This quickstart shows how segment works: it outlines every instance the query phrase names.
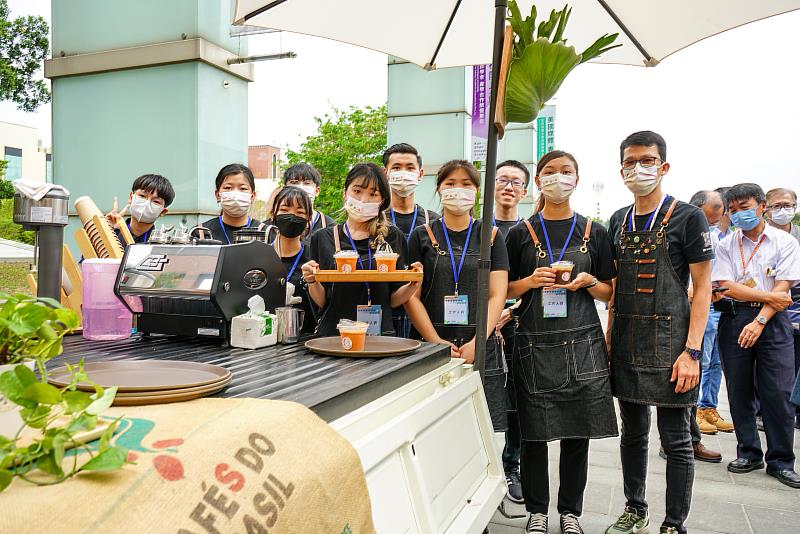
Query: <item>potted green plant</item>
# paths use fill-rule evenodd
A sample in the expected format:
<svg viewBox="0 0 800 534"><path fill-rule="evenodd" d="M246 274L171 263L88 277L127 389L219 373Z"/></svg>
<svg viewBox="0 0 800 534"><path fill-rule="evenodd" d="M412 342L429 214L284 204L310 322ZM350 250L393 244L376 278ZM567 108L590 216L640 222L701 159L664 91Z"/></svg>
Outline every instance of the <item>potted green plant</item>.
<svg viewBox="0 0 800 534"><path fill-rule="evenodd" d="M16 476L37 484L58 483L82 471L102 471L116 469L126 463L127 451L110 443L116 427L116 420L103 431L96 451L84 446L89 458L79 465L77 453L66 472L63 468L65 454L68 449L83 447L76 436L97 428L99 415L112 405L117 387L103 388L95 384L93 393L77 390L78 382L91 383L83 368L83 362L76 366L67 366L70 373L70 385L61 390L47 383L46 361L62 353L62 337L78 325L78 315L50 299L0 293L0 410L5 410L0 415L0 491L4 491Z"/></svg>

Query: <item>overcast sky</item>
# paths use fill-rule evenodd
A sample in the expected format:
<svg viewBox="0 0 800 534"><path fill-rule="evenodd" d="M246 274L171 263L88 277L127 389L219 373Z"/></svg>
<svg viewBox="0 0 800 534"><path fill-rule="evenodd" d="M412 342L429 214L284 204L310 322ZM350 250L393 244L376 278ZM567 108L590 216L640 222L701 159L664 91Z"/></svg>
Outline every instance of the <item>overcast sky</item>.
<svg viewBox="0 0 800 534"><path fill-rule="evenodd" d="M601 201L602 216L606 217L631 197L619 177L619 142L628 134L639 129L653 129L666 137L672 169L665 179L665 190L687 200L699 188L712 188L750 180L767 189L780 186L800 188L800 44L800 11L751 24L719 35L674 54L655 69L624 66L584 65L574 70L557 94L556 147L574 153L580 165L581 183L573 197L575 207L584 213L594 213L593 181L602 180L605 186ZM297 59L256 63L256 82L249 86L249 143L297 147L314 129L314 118L336 107L380 105L387 101L386 55L321 39L288 34L251 36L250 53L297 52ZM10 103L0 103L0 119L38 127L45 146L50 142L50 107L45 105L35 114L21 113ZM39 14L49 19L50 0L9 0L12 15Z"/></svg>

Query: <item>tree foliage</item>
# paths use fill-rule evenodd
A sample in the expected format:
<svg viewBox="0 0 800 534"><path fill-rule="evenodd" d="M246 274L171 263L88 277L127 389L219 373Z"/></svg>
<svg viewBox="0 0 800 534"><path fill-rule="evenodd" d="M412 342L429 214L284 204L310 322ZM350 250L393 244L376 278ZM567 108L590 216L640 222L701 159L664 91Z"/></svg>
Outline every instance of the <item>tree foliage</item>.
<svg viewBox="0 0 800 534"><path fill-rule="evenodd" d="M385 105L377 108L372 107L360 108L353 106L346 110L335 109L323 117L316 117L317 133L307 138L298 151L288 150L286 162L290 165L301 162L309 163L318 169L322 178L321 191L315 202L315 207L325 213L334 217L342 207L342 193L346 174L353 165L360 162L373 162L381 164L381 156L387 141L387 109Z"/></svg>
<svg viewBox="0 0 800 534"><path fill-rule="evenodd" d="M34 112L40 105L50 101L51 95L44 81L35 77L46 57L49 47L49 28L46 20L39 16L26 16L10 19L7 0L0 0L0 100L7 100L15 102L18 108L27 112Z"/></svg>

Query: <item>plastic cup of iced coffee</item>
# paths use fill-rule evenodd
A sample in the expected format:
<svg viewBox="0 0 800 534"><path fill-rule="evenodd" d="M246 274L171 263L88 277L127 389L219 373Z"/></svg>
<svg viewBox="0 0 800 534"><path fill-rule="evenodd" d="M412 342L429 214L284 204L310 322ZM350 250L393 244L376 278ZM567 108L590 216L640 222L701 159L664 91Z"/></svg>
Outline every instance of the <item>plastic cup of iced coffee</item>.
<svg viewBox="0 0 800 534"><path fill-rule="evenodd" d="M574 262L565 260L551 263L550 267L555 270L556 280L556 285L562 285L569 284L573 278Z"/></svg>
<svg viewBox="0 0 800 534"><path fill-rule="evenodd" d="M337 265L337 271L345 273L355 272L357 264L359 256L357 252L352 250L343 250L333 254Z"/></svg>
<svg viewBox="0 0 800 534"><path fill-rule="evenodd" d="M365 344L366 334L369 326L368 323L341 319L337 326L339 331L342 348L347 351L359 352L364 350Z"/></svg>
<svg viewBox="0 0 800 534"><path fill-rule="evenodd" d="M391 252L377 252L374 256L378 272L395 272L396 268L396 264L399 254Z"/></svg>

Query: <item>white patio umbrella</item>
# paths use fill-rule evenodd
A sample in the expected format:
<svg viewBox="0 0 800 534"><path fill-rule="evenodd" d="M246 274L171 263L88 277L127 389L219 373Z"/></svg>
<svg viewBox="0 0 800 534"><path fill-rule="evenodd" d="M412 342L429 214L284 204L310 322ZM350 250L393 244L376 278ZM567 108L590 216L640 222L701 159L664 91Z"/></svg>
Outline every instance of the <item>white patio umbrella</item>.
<svg viewBox="0 0 800 534"><path fill-rule="evenodd" d="M236 0L234 24L246 24L322 37L371 49L400 57L428 69L492 63L494 72L499 72L507 0ZM532 4L537 6L540 19L567 3L573 8L566 34L569 44L582 51L602 34L620 33L616 43L623 44L592 61L653 67L673 53L701 40L747 23L800 9L800 0L575 0L545 1L517 0L523 16L529 12ZM498 133L493 121L489 122L480 258L479 287L488 287L491 225L493 214L494 181ZM485 348L488 292L481 291L478 298L475 366L482 372ZM499 76L492 76L490 109L495 110Z"/></svg>

